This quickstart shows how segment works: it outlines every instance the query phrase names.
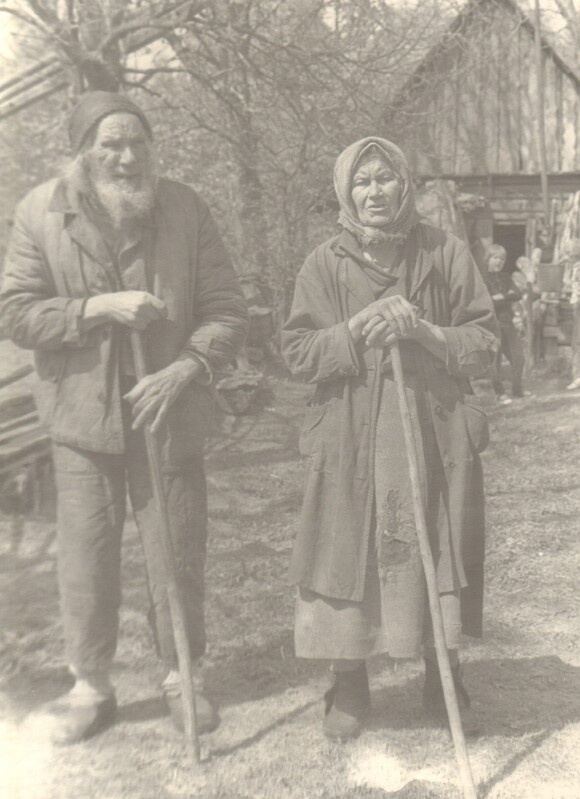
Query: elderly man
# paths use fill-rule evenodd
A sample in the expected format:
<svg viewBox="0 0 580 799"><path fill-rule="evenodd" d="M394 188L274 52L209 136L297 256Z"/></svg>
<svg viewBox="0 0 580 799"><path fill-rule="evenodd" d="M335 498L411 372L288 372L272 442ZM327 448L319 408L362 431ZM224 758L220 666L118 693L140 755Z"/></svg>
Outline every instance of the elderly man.
<svg viewBox="0 0 580 799"><path fill-rule="evenodd" d="M144 549L151 605L150 619L164 672L163 690L175 725L183 727L178 671L156 516L142 426L147 420L160 439L165 485L179 578L185 602L192 659L201 658L206 646L203 614L206 507L203 441L213 407L211 384L215 370L230 360L243 340L248 322L244 300L232 267L206 204L189 186L158 177L151 130L144 112L126 97L108 92L85 93L71 114L69 130L74 159L65 176L34 189L18 207L0 297L2 319L15 344L35 351L39 410L52 437L58 502L58 574L68 666L77 681L69 694L47 707L53 717L52 732L54 743L67 744L87 738L112 721L117 707L109 670L116 650L120 599L120 552L127 489ZM130 341L130 328L142 331L151 374L137 382ZM196 698L199 732L212 730L219 719L196 677Z"/></svg>

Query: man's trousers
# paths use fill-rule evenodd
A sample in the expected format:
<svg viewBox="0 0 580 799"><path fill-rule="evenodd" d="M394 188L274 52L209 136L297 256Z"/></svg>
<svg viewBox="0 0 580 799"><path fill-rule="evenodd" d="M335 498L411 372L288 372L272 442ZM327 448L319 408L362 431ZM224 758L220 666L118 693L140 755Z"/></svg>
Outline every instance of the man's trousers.
<svg viewBox="0 0 580 799"><path fill-rule="evenodd" d="M58 443L53 446L57 491L58 515L58 576L68 664L78 677L109 668L116 649L121 598L121 541L126 512L126 495L128 491L145 558L150 602L149 617L159 655L167 669L178 667L168 602L158 519L154 502L144 435L127 429L127 451L123 456L88 451ZM192 659L199 658L205 651L205 633L203 609L207 524L207 501L203 457L201 453L176 470L164 469L164 479L176 564L185 606Z"/></svg>

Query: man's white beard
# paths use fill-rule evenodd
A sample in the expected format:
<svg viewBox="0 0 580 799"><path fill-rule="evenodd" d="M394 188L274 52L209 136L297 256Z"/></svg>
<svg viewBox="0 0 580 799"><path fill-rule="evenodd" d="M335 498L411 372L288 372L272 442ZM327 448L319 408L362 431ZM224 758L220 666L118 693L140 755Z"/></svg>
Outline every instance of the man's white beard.
<svg viewBox="0 0 580 799"><path fill-rule="evenodd" d="M148 175L141 178L142 185L138 188L132 186L127 182L95 180L91 174L89 160L81 153L65 170L65 176L72 182L76 189L105 212L115 230L120 230L129 223L144 220L154 207L157 183L157 173L154 155L151 155L151 164Z"/></svg>
<svg viewBox="0 0 580 799"><path fill-rule="evenodd" d="M98 181L92 184L97 200L109 217L115 230L120 230L129 222L143 220L152 210L155 200L155 178L146 180L146 185L139 188L135 188L128 184L124 183Z"/></svg>

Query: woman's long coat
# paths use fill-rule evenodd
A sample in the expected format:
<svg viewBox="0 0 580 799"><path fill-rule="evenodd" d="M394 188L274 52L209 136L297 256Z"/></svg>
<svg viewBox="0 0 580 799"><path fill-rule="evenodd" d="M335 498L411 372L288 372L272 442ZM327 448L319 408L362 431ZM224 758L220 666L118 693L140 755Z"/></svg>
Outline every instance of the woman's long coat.
<svg viewBox="0 0 580 799"><path fill-rule="evenodd" d="M363 596L369 539L374 517L374 443L379 401L380 375L383 351L353 342L348 331L348 319L375 300L361 267L366 263L356 239L345 230L313 252L298 275L291 314L283 330L282 344L284 357L294 375L317 386L307 407L300 443L308 461L303 508L290 571L292 582L330 598L360 601ZM471 607L471 632L476 635L480 626L484 543L483 483L479 453L487 444L487 418L471 389L468 378L486 371L496 345L498 330L491 299L464 242L428 224L418 223L406 239L404 257L412 275L409 299L418 309L421 317L441 327L447 344L447 363L415 344L444 472L453 552L460 584L474 589L466 604ZM451 564L438 563L439 591L454 590ZM406 454L401 452L401 469L407 469Z"/></svg>

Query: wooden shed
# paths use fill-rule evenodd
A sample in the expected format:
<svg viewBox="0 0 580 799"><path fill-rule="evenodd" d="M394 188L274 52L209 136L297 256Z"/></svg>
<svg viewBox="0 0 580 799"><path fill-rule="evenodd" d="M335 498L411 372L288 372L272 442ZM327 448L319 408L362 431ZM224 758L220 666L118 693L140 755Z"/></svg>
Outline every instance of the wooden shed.
<svg viewBox="0 0 580 799"><path fill-rule="evenodd" d="M486 199L465 216L477 258L492 240L505 246L511 266L519 255L528 254L538 242L538 226L543 214L538 137L538 91L533 24L512 0L470 0L411 76L385 115L386 132L401 142L416 175L423 181L438 179L454 181L459 191ZM548 177L552 230L558 230L571 195L580 189L580 78L547 41L542 40L542 64L545 87L544 121L547 143Z"/></svg>

